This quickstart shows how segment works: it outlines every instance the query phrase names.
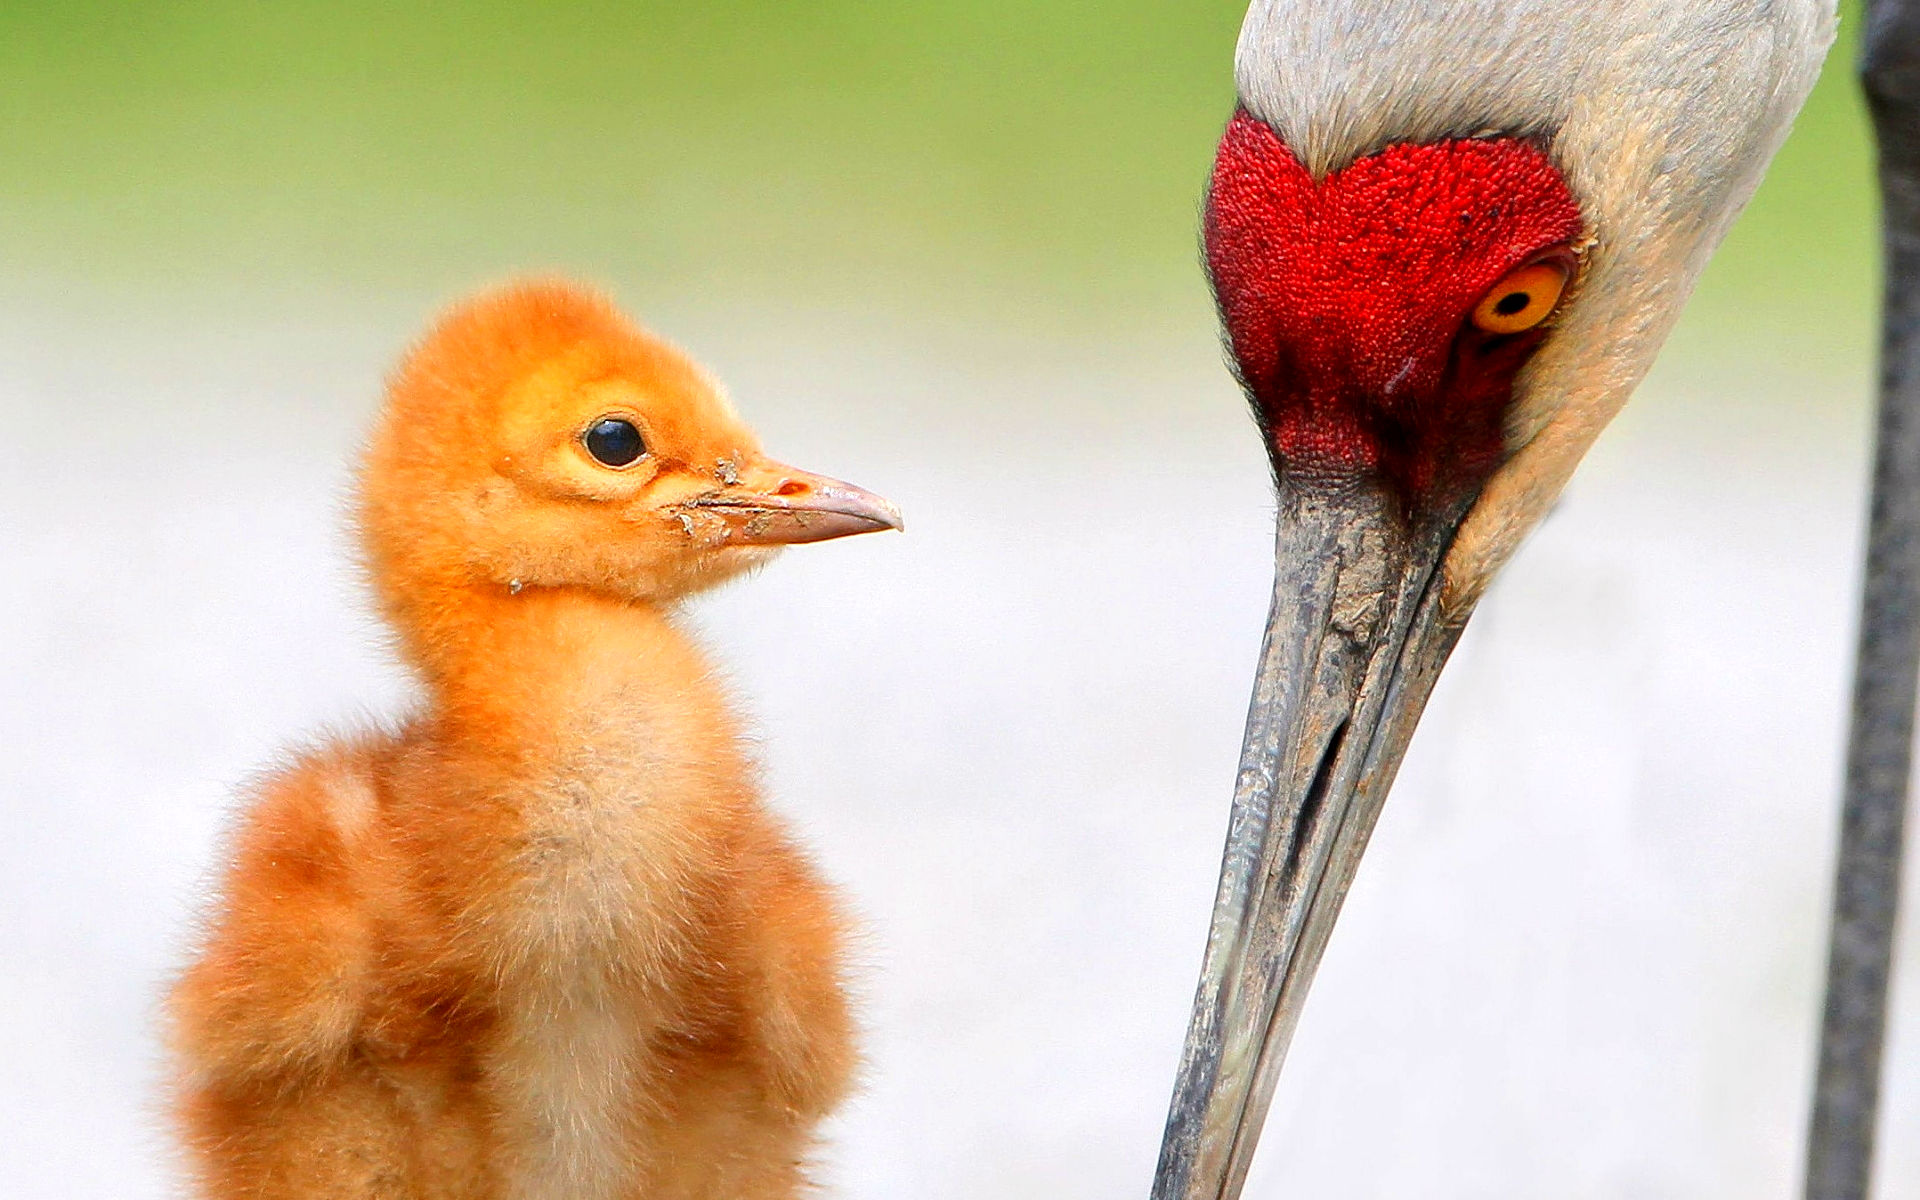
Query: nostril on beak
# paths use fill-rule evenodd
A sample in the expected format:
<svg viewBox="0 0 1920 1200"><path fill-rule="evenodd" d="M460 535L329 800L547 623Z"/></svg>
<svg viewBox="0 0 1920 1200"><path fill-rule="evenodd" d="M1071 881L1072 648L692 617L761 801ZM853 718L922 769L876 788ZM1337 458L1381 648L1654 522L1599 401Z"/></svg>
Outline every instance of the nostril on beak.
<svg viewBox="0 0 1920 1200"><path fill-rule="evenodd" d="M811 485L803 481L790 479L781 483L775 491L776 495L784 497L798 496L807 494L812 490Z"/></svg>

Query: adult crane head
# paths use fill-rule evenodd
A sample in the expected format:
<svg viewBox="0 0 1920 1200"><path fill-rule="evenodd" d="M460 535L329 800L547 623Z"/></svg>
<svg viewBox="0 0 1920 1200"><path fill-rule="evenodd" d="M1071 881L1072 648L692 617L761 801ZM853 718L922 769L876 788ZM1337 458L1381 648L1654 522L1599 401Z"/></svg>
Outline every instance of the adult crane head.
<svg viewBox="0 0 1920 1200"><path fill-rule="evenodd" d="M1237 1196L1310 980L1405 747L1446 658L1488 581L1552 503L1587 448L1644 374L1711 252L1750 194L1810 87L1834 28L1834 0L1253 0L1235 62L1240 103L1220 144L1205 208L1205 252L1232 360L1270 450L1279 500L1275 591L1251 707L1214 918L1154 1189L1157 1200Z"/></svg>

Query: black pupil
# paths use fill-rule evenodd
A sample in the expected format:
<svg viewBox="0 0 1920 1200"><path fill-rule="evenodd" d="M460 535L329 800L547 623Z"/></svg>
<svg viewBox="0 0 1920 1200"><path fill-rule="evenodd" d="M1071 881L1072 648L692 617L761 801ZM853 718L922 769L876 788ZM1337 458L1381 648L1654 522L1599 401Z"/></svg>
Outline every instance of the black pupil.
<svg viewBox="0 0 1920 1200"><path fill-rule="evenodd" d="M1530 295L1523 291L1516 291L1501 298L1495 305L1495 312L1503 316L1513 316L1524 310L1530 304Z"/></svg>
<svg viewBox="0 0 1920 1200"><path fill-rule="evenodd" d="M632 423L622 419L606 418L595 423L586 433L583 440L590 454L602 464L614 467L626 466L640 458L645 451L644 443L638 430Z"/></svg>

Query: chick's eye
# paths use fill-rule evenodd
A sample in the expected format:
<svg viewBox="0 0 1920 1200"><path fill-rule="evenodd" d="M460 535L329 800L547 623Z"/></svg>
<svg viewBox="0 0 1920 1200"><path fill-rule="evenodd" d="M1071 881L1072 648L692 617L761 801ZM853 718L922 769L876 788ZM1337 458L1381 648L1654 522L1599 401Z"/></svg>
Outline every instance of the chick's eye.
<svg viewBox="0 0 1920 1200"><path fill-rule="evenodd" d="M1471 314L1472 323L1481 330L1498 335L1522 332L1538 325L1553 311L1567 284L1569 271L1562 264L1549 262L1525 266L1509 274L1480 300Z"/></svg>
<svg viewBox="0 0 1920 1200"><path fill-rule="evenodd" d="M609 417L597 421L582 434L582 443L593 458L605 466L616 468L629 466L645 454L646 448L640 433L634 424L624 419Z"/></svg>

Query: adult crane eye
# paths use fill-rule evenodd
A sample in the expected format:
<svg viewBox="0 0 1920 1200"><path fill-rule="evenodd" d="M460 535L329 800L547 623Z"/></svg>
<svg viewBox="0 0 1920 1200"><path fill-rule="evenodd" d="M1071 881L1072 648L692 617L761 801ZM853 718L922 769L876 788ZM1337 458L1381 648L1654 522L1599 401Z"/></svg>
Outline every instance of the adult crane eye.
<svg viewBox="0 0 1920 1200"><path fill-rule="evenodd" d="M629 420L608 416L597 421L581 436L584 446L594 459L605 466L616 468L629 466L645 454L646 447L639 431Z"/></svg>
<svg viewBox="0 0 1920 1200"><path fill-rule="evenodd" d="M1567 284L1569 271L1559 263L1546 262L1529 265L1512 272L1485 295L1474 308L1470 318L1476 327L1488 333L1499 335L1518 333L1537 326L1552 312Z"/></svg>

